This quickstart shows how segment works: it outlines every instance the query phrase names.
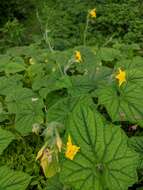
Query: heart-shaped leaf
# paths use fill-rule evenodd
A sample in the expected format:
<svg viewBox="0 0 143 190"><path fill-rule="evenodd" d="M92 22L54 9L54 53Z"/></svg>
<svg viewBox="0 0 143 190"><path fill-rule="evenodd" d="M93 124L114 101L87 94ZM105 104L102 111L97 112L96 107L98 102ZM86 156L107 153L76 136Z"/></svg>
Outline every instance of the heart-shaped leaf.
<svg viewBox="0 0 143 190"><path fill-rule="evenodd" d="M138 163L138 154L130 149L127 145L128 138L119 126L114 126L111 124L106 124L102 117L98 113L94 111L90 108L82 104L82 105L76 107L68 120L68 124L67 128L73 142L76 146L80 147L80 151L76 155L73 160L71 160L64 158L62 165L61 173L60 178L62 182L73 187L77 190L89 190L94 189L103 190L107 189L114 190L127 190L133 183L137 181L137 175L136 170Z"/></svg>
<svg viewBox="0 0 143 190"><path fill-rule="evenodd" d="M33 124L38 123L40 124L43 123L44 115L42 110L43 106L43 102L40 100L35 99L37 100L30 103L32 104L26 104L22 110L16 114L15 122L16 128L16 130L20 132L22 135L26 135L30 133L31 131L32 133Z"/></svg>
<svg viewBox="0 0 143 190"><path fill-rule="evenodd" d="M11 113L17 113L24 108L25 104L29 104L28 103L30 104L32 102L32 98L34 98L34 94L30 89L26 88L15 88L10 91L12 92L8 94L6 98L6 102L8 107L8 111Z"/></svg>
<svg viewBox="0 0 143 190"><path fill-rule="evenodd" d="M119 87L117 81L115 85L115 83L107 84L100 86L97 92L97 95L99 99L99 103L105 106L107 110L108 114L109 114L113 121L118 121L122 120L125 121L129 121L132 123L139 123L142 127L143 125L142 121L143 117L143 100L142 96L143 92L143 72L140 70L136 69L126 70L127 76L127 82L126 82Z"/></svg>

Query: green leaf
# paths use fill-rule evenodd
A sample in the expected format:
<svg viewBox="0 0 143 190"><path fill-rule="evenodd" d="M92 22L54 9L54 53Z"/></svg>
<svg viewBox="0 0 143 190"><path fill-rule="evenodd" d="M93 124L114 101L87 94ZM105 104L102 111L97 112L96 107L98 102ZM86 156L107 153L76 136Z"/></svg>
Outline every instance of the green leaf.
<svg viewBox="0 0 143 190"><path fill-rule="evenodd" d="M108 48L104 47L106 48L101 48L99 51L97 56L102 60L105 61L113 61L115 59L120 59L118 58L122 55L119 54L121 54L119 50L112 48Z"/></svg>
<svg viewBox="0 0 143 190"><path fill-rule="evenodd" d="M96 84L93 80L93 79L89 77L89 75L82 76L78 75L80 76L73 76L70 78L71 84L72 85L68 87L68 93L72 95L73 96L78 96L83 94L87 94L91 91L92 91L96 88Z"/></svg>
<svg viewBox="0 0 143 190"><path fill-rule="evenodd" d="M28 103L30 104L32 102L32 98L36 98L35 97L34 93L29 89L27 88L16 88L12 89L11 93L8 94L5 101L6 101L8 108L9 113L17 113L21 110L24 109L25 104L29 104Z"/></svg>
<svg viewBox="0 0 143 190"><path fill-rule="evenodd" d="M11 170L5 166L1 166L3 167L0 167L0 188L3 190L25 190L27 187L31 179L31 178L28 174L21 172L19 172Z"/></svg>
<svg viewBox="0 0 143 190"><path fill-rule="evenodd" d="M59 176L55 175L57 176L53 176L53 177L48 179L48 182L47 187L44 188L44 190L63 190L62 184L59 182Z"/></svg>
<svg viewBox="0 0 143 190"><path fill-rule="evenodd" d="M137 68L140 67L138 68L143 70L143 63L142 65L143 61L143 58L139 56L136 56L131 59L126 59L120 60L120 61L116 63L116 67L120 68L124 67L123 68L128 69L131 68L129 69L133 68Z"/></svg>
<svg viewBox="0 0 143 190"><path fill-rule="evenodd" d="M73 144L80 147L80 151L75 155L74 160L71 160L64 158L62 162L62 166L61 171L60 178L62 182L73 187L77 190L89 190L94 189L103 190L107 189L114 190L127 190L130 185L134 184L137 180L137 174L136 170L138 163L138 154L134 151L129 148L127 144L128 138L119 126L114 126L111 124L106 124L102 117L97 112L93 112L93 110L87 106L86 107L82 103L79 107L79 104L71 114L67 124L68 134L70 134Z"/></svg>
<svg viewBox="0 0 143 190"><path fill-rule="evenodd" d="M10 57L7 55L0 55L0 72L3 72L5 68L5 67L9 62L10 61Z"/></svg>
<svg viewBox="0 0 143 190"><path fill-rule="evenodd" d="M37 123L39 124L43 123L44 117L43 111L42 110L43 106L43 102L39 99L35 101L30 104L26 104L22 110L16 114L15 122L16 128L16 130L20 132L23 135L27 135L32 132L32 130L33 124Z"/></svg>
<svg viewBox="0 0 143 190"><path fill-rule="evenodd" d="M99 83L102 83L103 81L107 81L107 78L109 78L112 70L106 67L100 66L95 68L90 72L87 70L88 73L84 75L71 76L69 79L71 84L72 85L67 86L68 93L73 96L77 96L79 95L86 94L90 93L96 89L97 89Z"/></svg>
<svg viewBox="0 0 143 190"><path fill-rule="evenodd" d="M143 100L142 96L143 92L143 73L141 70L135 69L129 69L131 70L126 70L127 76L127 82L123 84L119 87L118 82L114 83L114 81L110 84L101 85L97 91L97 95L99 99L99 104L103 105L105 106L108 113L114 122L115 121L129 121L132 123L137 123L141 125L142 127L143 109Z"/></svg>
<svg viewBox="0 0 143 190"><path fill-rule="evenodd" d="M15 139L14 135L10 132L1 128L0 129L0 156L3 152L11 142Z"/></svg>
<svg viewBox="0 0 143 190"><path fill-rule="evenodd" d="M79 96L81 97L73 97L75 98L70 97L64 98L61 100L60 100L57 102L52 106L50 108L47 113L47 121L50 122L54 121L64 124L66 123L68 116L69 116L76 105L82 102L90 102L90 101L89 97Z"/></svg>
<svg viewBox="0 0 143 190"><path fill-rule="evenodd" d="M10 92L14 89L12 88L18 88L22 86L21 80L20 82L21 77L17 75L13 75L15 76L7 77L0 77L0 94L2 95L6 95L10 93L12 93Z"/></svg>
<svg viewBox="0 0 143 190"><path fill-rule="evenodd" d="M143 137L141 136L137 136L139 137L133 137L129 139L129 146L135 150L135 151L139 153L140 157L140 159L139 166L137 166L141 169L143 169Z"/></svg>
<svg viewBox="0 0 143 190"><path fill-rule="evenodd" d="M45 80L44 74L44 65L42 64L32 64L34 65L30 65L27 69L27 73L30 78L30 80L31 78L34 83L35 81L35 79L37 83L39 80L40 79L41 80ZM36 76L37 77L37 81L36 78ZM42 77L44 77L44 78L40 78ZM32 84L33 86L33 83Z"/></svg>
<svg viewBox="0 0 143 190"><path fill-rule="evenodd" d="M23 59L20 57L18 57L13 60L9 61L9 63L5 65L5 71L7 74L11 73L15 73L20 72L25 70L25 65Z"/></svg>
<svg viewBox="0 0 143 190"><path fill-rule="evenodd" d="M40 92L41 97L46 98L46 97L50 92L63 89L66 88L68 88L71 84L70 80L68 76L60 77L62 78L57 79L52 76L49 77L51 78L44 79L40 79L38 82L38 80L34 82L32 87L35 91L37 87L37 91L38 90L40 89L39 94Z"/></svg>
<svg viewBox="0 0 143 190"><path fill-rule="evenodd" d="M2 122L8 119L9 119L8 111L7 113L3 108L3 106L1 102L0 103L0 122Z"/></svg>

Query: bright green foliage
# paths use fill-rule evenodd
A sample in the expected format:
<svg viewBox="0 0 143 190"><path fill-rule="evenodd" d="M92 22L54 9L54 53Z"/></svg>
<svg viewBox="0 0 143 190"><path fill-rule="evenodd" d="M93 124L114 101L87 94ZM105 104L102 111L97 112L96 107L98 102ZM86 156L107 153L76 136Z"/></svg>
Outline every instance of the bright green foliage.
<svg viewBox="0 0 143 190"><path fill-rule="evenodd" d="M128 139L124 132L121 128L124 127L126 132L131 124L137 124L142 127L143 110L142 107L143 74L142 59L140 51L140 47L134 44L130 45L116 44L112 48L102 47L104 48L78 46L73 49L52 52L35 45L9 49L5 55L0 56L0 122L4 131L9 138L5 143L5 138L2 138L1 145L1 152L0 165L5 165L11 168L25 172L34 177L30 185L29 190L36 190L55 188L59 185L61 189L65 186L68 190L73 187L73 190L78 190L81 185L83 190L94 189L95 186L102 190L104 185L109 190L116 189L125 190L137 181L136 167L140 165L140 160L134 150L132 145L130 149L127 145ZM81 147L73 161L64 158L60 152L61 148L64 152L66 143L62 142L65 134L70 133L74 144ZM126 71L126 81L119 88L119 83L115 78L119 68ZM62 185L60 184L59 179L51 183L44 176L49 178L56 173L58 176L58 170L61 177ZM39 161L35 161L36 156L39 151L45 145L47 150L40 155ZM80 51L82 60L81 62L76 62L75 57L75 51ZM115 121L120 127L109 123L105 120ZM45 169L44 173L41 167L41 161L44 165ZM55 125L60 127L52 133ZM63 162L60 171L59 169L59 162ZM71 174L71 178L65 177ZM142 156L139 152L140 159ZM92 183L94 178L95 184ZM123 125L126 121L126 126ZM10 142L15 139L13 143Z"/></svg>
<svg viewBox="0 0 143 190"><path fill-rule="evenodd" d="M141 189L143 180L143 142L142 138L143 116L143 56L142 45L143 39L142 2L138 0L88 0L84 1L76 0L69 1L65 0L28 0L19 1L15 0L1 1L0 14L0 22L3 26L0 30L0 70L0 190L118 190ZM68 159L67 151L81 147L72 160ZM96 9L97 17L93 19L87 16L89 9ZM119 71L124 71L123 84L119 83L117 76ZM9 46L25 44L25 46L8 48ZM80 62L76 55L77 51L81 57ZM86 34L86 46L83 45L84 38ZM88 25L86 29L86 20Z"/></svg>
<svg viewBox="0 0 143 190"><path fill-rule="evenodd" d="M80 147L80 151L76 155L74 160L64 159L62 163L62 168L60 176L61 181L68 185L70 185L76 189L88 190L95 189L104 190L102 189L116 190L114 189L120 190L124 189L125 190L137 180L136 168L138 164L138 154L133 151L128 147L127 142L128 138L120 128L119 126L115 126L111 124L106 123L100 115L100 114L94 111L86 105L85 107L83 104L76 107L70 117L68 121L68 132L73 140L73 143Z"/></svg>
<svg viewBox="0 0 143 190"><path fill-rule="evenodd" d="M0 189L7 190L25 190L27 187L31 179L31 177L29 175L22 172L19 172L13 171L4 166L0 167L0 177L1 175L0 182Z"/></svg>
<svg viewBox="0 0 143 190"><path fill-rule="evenodd" d="M0 156L7 147L15 138L15 136L10 132L1 128L0 129Z"/></svg>

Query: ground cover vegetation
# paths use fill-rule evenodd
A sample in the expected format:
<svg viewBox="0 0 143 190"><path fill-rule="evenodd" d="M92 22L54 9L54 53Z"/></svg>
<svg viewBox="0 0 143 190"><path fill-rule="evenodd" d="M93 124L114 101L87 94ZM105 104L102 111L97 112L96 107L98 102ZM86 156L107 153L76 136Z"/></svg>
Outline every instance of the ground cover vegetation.
<svg viewBox="0 0 143 190"><path fill-rule="evenodd" d="M67 1L63 0L27 1L10 0L6 1L1 0L0 15L0 126L0 190L106 190L143 190L143 100L142 96L143 92L143 14L142 10L143 2L138 0L121 1L111 0L82 1L78 0Z"/></svg>

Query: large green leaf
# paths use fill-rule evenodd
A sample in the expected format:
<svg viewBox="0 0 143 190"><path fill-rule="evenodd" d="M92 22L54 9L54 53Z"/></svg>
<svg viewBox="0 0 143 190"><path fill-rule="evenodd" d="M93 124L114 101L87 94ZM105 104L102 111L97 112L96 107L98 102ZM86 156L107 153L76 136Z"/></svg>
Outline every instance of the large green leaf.
<svg viewBox="0 0 143 190"><path fill-rule="evenodd" d="M57 102L52 106L50 108L47 113L47 121L49 122L56 121L60 123L65 124L69 115L70 115L76 105L81 103L81 102L85 103L83 102L90 102L90 98L88 97L80 96L82 97L67 97L62 99Z"/></svg>
<svg viewBox="0 0 143 190"><path fill-rule="evenodd" d="M15 139L14 135L10 132L1 128L0 129L0 154L4 153L3 152L12 141L13 140Z"/></svg>
<svg viewBox="0 0 143 190"><path fill-rule="evenodd" d="M17 75L13 75L15 76L8 77L2 76L4 77L0 77L0 94L2 95L6 95L10 93L12 93L10 92L14 89L12 88L17 88L22 86L22 84L20 80L21 78L21 76Z"/></svg>
<svg viewBox="0 0 143 190"><path fill-rule="evenodd" d="M121 54L119 50L112 48L108 48L104 47L100 49L99 49L97 57L98 55L99 59L103 60L104 61L113 61L115 59L119 59L121 56Z"/></svg>
<svg viewBox="0 0 143 190"><path fill-rule="evenodd" d="M51 75L50 77L46 77L42 79L42 78L38 81L37 79L33 84L32 88L34 89L32 90L37 90L35 89L39 90L40 88L39 94L40 92L40 94L43 98L47 98L46 97L50 92L63 89L65 88L69 88L67 87L71 86L71 84L70 80L68 76L64 76L58 79L55 77Z"/></svg>
<svg viewBox="0 0 143 190"><path fill-rule="evenodd" d="M6 73L7 74L20 72L25 70L25 66L24 61L21 57L15 57L13 60L10 56L6 55L0 55L0 71L5 71Z"/></svg>
<svg viewBox="0 0 143 190"><path fill-rule="evenodd" d="M68 93L72 95L73 96L78 96L80 95L89 93L89 92L94 90L96 88L96 84L89 76L89 75L82 76L78 75L80 76L74 76L70 77L71 86L68 87Z"/></svg>
<svg viewBox="0 0 143 190"><path fill-rule="evenodd" d="M63 190L63 186L62 185L59 181L59 176L56 175L54 176L53 177L48 179L48 181L47 186L42 190Z"/></svg>
<svg viewBox="0 0 143 190"><path fill-rule="evenodd" d="M106 67L100 66L101 67L96 67L90 71L89 73L87 69L87 71L88 73L84 75L80 75L72 76L69 78L71 85L67 86L68 92L70 94L73 96L77 96L78 95L91 93L93 91L97 88L98 84L103 82L104 81L105 81L110 77L111 73L112 70Z"/></svg>
<svg viewBox="0 0 143 190"><path fill-rule="evenodd" d="M138 123L142 126L143 125L142 121L143 117L143 100L142 96L143 92L143 73L141 70L135 69L131 69L126 71L127 75L127 82L123 84L119 87L118 82L114 83L114 81L110 84L103 85L98 88L97 94L99 99L99 103L105 106L107 110L108 114L109 114L113 121L121 121L119 120L129 121L132 123Z"/></svg>
<svg viewBox="0 0 143 190"><path fill-rule="evenodd" d="M36 98L35 97L34 93L29 89L27 88L14 88L10 91L12 92L8 94L6 98L6 102L8 107L8 111L11 113L17 113L21 110L24 109L25 105L26 104L30 103L29 104L32 102L32 98Z"/></svg>
<svg viewBox="0 0 143 190"><path fill-rule="evenodd" d="M10 57L7 55L0 55L0 72L3 72L5 68L5 66L9 63Z"/></svg>
<svg viewBox="0 0 143 190"><path fill-rule="evenodd" d="M44 119L44 115L42 110L43 106L43 104L41 100L37 100L33 102L30 103L32 104L26 104L22 110L16 114L15 124L16 126L16 130L20 132L22 135L26 135L30 133L31 131L32 133L32 130L33 124L38 123L40 124L43 123Z"/></svg>
<svg viewBox="0 0 143 190"><path fill-rule="evenodd" d="M62 100L60 100L57 102L52 106L50 108L47 113L47 120L48 122L55 121L59 122L64 124L70 112L74 106L75 106L76 102L74 102L72 98L62 98Z"/></svg>
<svg viewBox="0 0 143 190"><path fill-rule="evenodd" d="M27 187L31 179L31 178L28 174L21 172L19 172L11 170L8 168L4 166L0 167L0 189L5 190L25 190Z"/></svg>
<svg viewBox="0 0 143 190"><path fill-rule="evenodd" d="M140 157L139 168L143 169L143 136L138 136L136 137L132 137L129 141L129 146L135 150L135 151L139 153Z"/></svg>
<svg viewBox="0 0 143 190"><path fill-rule="evenodd" d="M138 68L143 70L143 58L139 56L136 56L131 59L123 59L119 61L116 63L116 67L119 67L117 68L121 67L122 69L122 67L126 69L132 68L136 68L140 67Z"/></svg>
<svg viewBox="0 0 143 190"><path fill-rule="evenodd" d="M22 62L22 64L18 62L12 61L5 66L5 71L7 74L11 73L15 73L20 72L25 70L25 66Z"/></svg>
<svg viewBox="0 0 143 190"><path fill-rule="evenodd" d="M106 190L127 190L129 186L130 186L137 181L137 174L136 170L138 163L138 154L134 151L129 148L127 144L128 138L119 126L114 126L111 124L106 124L102 117L97 112L93 112L93 110L86 106L82 105L76 107L69 119L67 128L72 140L74 145L80 146L80 151L76 155L73 160L71 160L64 158L62 165L60 178L62 182L73 187L77 190Z"/></svg>

